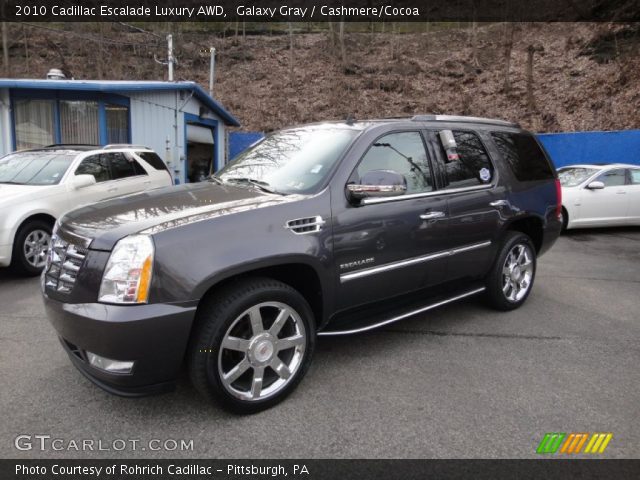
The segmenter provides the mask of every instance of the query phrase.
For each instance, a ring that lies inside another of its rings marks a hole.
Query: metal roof
[[[0,88],[21,89],[84,91],[103,92],[108,93],[150,91],[191,91],[196,98],[224,120],[225,124],[232,126],[240,126],[240,122],[218,102],[211,97],[201,86],[194,82],[188,81],[169,82],[159,81],[111,81],[89,80],[54,80],[32,79],[14,79],[0,78]]]

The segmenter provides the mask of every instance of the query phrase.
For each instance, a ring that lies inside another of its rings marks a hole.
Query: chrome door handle
[[[622,195],[627,193],[628,192],[622,191],[617,191],[616,194]]]
[[[111,187],[113,188],[109,188],[108,191],[109,192],[114,192],[118,191],[118,188],[116,187]]]
[[[503,207],[508,206],[510,205],[508,201],[506,200],[495,200],[497,201],[490,202],[489,205],[493,207]]]
[[[434,219],[441,218],[445,216],[445,213],[440,211],[432,211],[432,212],[421,214],[419,217],[424,220],[429,220]]]

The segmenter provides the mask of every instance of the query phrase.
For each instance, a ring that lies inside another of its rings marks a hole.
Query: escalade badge
[[[368,258],[354,261],[342,264],[340,264],[340,269],[346,269],[354,267],[361,266],[373,263],[375,262],[375,258],[374,257],[370,257]]]

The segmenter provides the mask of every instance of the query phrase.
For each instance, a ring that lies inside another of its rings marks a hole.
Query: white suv
[[[131,145],[108,145],[104,147],[77,145],[56,145],[48,147],[12,153],[0,158],[0,267],[10,265],[22,274],[39,275],[46,262],[46,257],[51,241],[51,233],[55,220],[68,210],[109,198],[143,191],[148,189],[172,185],[172,178],[162,159],[152,149]]]

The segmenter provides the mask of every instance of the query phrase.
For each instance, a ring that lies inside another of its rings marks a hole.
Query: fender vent
[[[287,221],[285,228],[290,229],[294,233],[299,235],[303,234],[314,233],[319,232],[322,228],[322,226],[326,223],[321,216],[313,216],[315,217],[310,217],[291,220]]]

